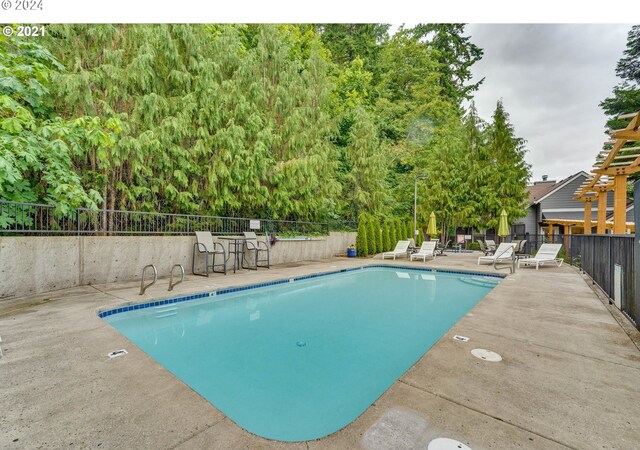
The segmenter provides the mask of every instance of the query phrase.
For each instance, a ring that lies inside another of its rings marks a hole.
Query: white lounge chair
[[[503,262],[511,260],[514,252],[515,243],[501,243],[498,247],[493,255],[483,256],[478,257],[478,264],[488,262],[488,263],[499,262]]]
[[[401,255],[407,256],[409,246],[410,242],[409,240],[400,240],[396,245],[393,251],[387,252],[382,253],[382,259],[385,259],[386,256],[391,257],[395,260],[397,256],[403,256]]]
[[[485,243],[487,247],[487,250],[492,251],[490,252],[495,252],[496,249],[496,245],[494,240],[485,240]]]
[[[518,259],[518,269],[521,264],[527,266],[535,265],[536,271],[541,265],[553,263],[559,267],[563,264],[563,259],[557,257],[558,254],[563,244],[542,244],[535,256],[527,258]]]
[[[245,244],[246,249],[255,256],[255,264],[253,267],[249,266],[244,268],[257,270],[258,267],[269,268],[270,264],[270,246],[266,241],[258,240],[255,232],[243,232],[246,239]],[[260,255],[264,256],[260,259]],[[266,263],[266,265],[260,263]]]
[[[427,257],[434,259],[436,258],[435,249],[436,251],[436,241],[426,241],[422,243],[422,244],[418,252],[410,255],[410,260],[412,261],[415,259],[422,259],[426,262]]]
[[[207,231],[196,231],[196,242],[193,247],[192,272],[194,275],[209,276],[209,268],[213,272],[226,274],[226,251],[223,245],[213,241],[212,234]],[[204,253],[205,257],[205,273],[197,273],[195,270],[196,252],[197,250],[200,254]],[[219,264],[215,264],[216,255],[222,255],[222,263]],[[223,271],[216,271],[215,267],[222,267]],[[211,265],[209,263],[209,255],[212,255]]]

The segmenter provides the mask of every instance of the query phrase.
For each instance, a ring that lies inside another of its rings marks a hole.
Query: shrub
[[[356,241],[357,256],[364,257],[368,256],[368,252],[366,223],[366,219],[363,213],[359,219],[358,230],[357,234]]]
[[[369,254],[375,254],[378,252],[377,245],[377,236],[376,229],[377,227],[375,223],[377,221],[371,216],[367,216],[367,246]]]
[[[411,220],[410,219],[407,223],[407,237],[408,239],[413,238],[415,241],[415,234],[413,226],[413,221]]]
[[[385,251],[383,245],[382,230],[382,226],[379,218],[375,218],[374,221],[376,233],[377,240],[376,243],[377,252],[379,253]]]
[[[474,241],[475,242],[470,243],[469,248],[469,250],[480,250],[480,246],[479,246],[478,242]]]
[[[396,224],[394,220],[390,220],[389,223],[389,247],[388,249],[390,250],[394,248],[397,241],[398,241],[397,237]]]
[[[418,235],[416,237],[416,246],[419,247],[421,246],[424,241],[424,237],[422,227],[418,225],[417,227],[418,231]]]
[[[385,219],[382,225],[382,231],[381,235],[382,239],[382,247],[383,251],[389,251],[391,250],[390,237],[390,227],[389,222]]]
[[[403,237],[407,230],[404,229],[404,226],[402,226],[402,222],[399,218],[395,220],[396,226],[396,240],[397,241],[393,243],[395,246],[395,243],[403,240],[407,238]]]

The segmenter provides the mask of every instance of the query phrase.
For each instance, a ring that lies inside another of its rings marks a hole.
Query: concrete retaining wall
[[[94,236],[66,237],[0,237],[0,300],[82,285],[139,280],[142,269],[147,263],[156,265],[159,276],[168,276],[173,264],[182,264],[186,273],[191,273],[192,261],[192,252],[195,237],[188,236],[162,237],[150,236],[98,237]],[[345,253],[348,245],[355,243],[356,233],[336,233],[327,237],[310,240],[278,240],[271,249],[271,264],[279,264],[307,260],[317,260],[329,258],[340,253]],[[196,270],[202,270],[203,258],[196,257]]]

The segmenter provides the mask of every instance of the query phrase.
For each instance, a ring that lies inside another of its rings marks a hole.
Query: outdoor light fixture
[[[425,179],[427,175],[421,174],[414,176],[414,220],[413,225],[414,233],[414,237],[418,234],[417,225],[417,180],[420,179]]]

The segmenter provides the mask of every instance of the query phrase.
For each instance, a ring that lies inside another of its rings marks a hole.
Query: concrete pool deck
[[[425,449],[433,437],[455,438],[474,449],[499,448],[637,448],[640,437],[640,356],[638,332],[599,298],[574,267],[523,268],[508,277],[467,314],[369,408],[346,428],[319,440],[296,443],[271,442],[243,430],[96,315],[98,307],[174,296],[382,262],[381,260],[339,259],[306,262],[203,278],[190,275],[169,294],[165,278],[139,297],[137,282],[77,287],[25,298],[0,301],[0,333],[4,355],[0,360],[0,449],[49,448],[70,448],[235,449]],[[451,254],[432,262],[383,261],[390,264],[494,272],[492,266],[476,266],[477,254]],[[474,358],[469,350],[482,347],[502,354],[503,360],[495,364]],[[110,360],[106,353],[125,347],[129,354]],[[452,340],[455,334],[470,337],[469,343]]]

